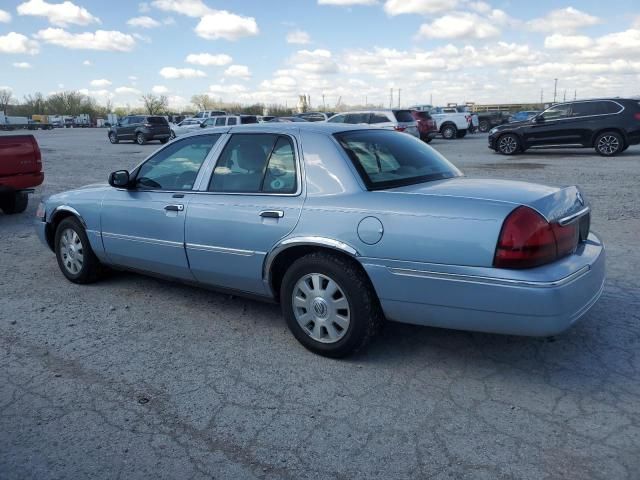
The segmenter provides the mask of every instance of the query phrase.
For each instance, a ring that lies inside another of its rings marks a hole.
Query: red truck
[[[28,193],[33,192],[33,188],[41,184],[45,178],[42,169],[41,151],[38,144],[33,135],[13,135],[9,136],[0,136],[0,208],[6,214],[22,213],[26,208],[28,203]]]

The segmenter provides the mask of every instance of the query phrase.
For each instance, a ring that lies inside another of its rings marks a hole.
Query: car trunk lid
[[[13,136],[0,136],[0,176],[8,176],[24,174],[37,173],[42,170],[41,153],[38,145],[33,135],[17,135]]]

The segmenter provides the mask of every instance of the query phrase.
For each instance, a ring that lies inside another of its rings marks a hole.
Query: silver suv
[[[366,124],[385,129],[394,130],[410,134],[419,138],[419,133],[417,125],[410,110],[394,109],[387,109],[383,110],[366,110],[341,113],[333,116],[327,122],[334,123],[357,124]]]

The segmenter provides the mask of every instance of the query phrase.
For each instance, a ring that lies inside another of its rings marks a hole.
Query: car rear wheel
[[[28,203],[28,197],[27,193],[21,192],[14,192],[16,193],[5,195],[0,197],[0,208],[4,213],[8,215],[21,213],[25,211],[27,207]]]
[[[110,132],[109,135],[109,139],[112,144],[116,144],[120,142],[119,141],[115,132]]]
[[[283,312],[289,328],[298,341],[308,350],[324,356],[337,358],[349,355],[364,347],[376,333],[381,325],[383,317],[376,295],[366,275],[347,260],[339,256],[323,252],[317,252],[306,255],[294,262],[284,275],[280,295]]]
[[[164,138],[159,140],[161,144],[166,144],[169,140],[168,138]]]
[[[481,120],[478,127],[479,131],[485,133],[490,130],[490,125],[488,121],[486,120]]]
[[[608,156],[606,157],[614,156],[624,151],[624,141],[621,135],[616,132],[604,132],[596,137],[595,144],[595,151],[602,156]]]
[[[146,138],[145,140],[144,134],[140,133],[139,132],[136,136],[136,143],[140,145],[144,145],[146,142]]]
[[[176,135],[174,131],[172,130],[171,129],[170,135],[170,139],[172,140],[176,138]]]
[[[497,141],[497,151],[504,155],[512,155],[516,154],[520,150],[520,145],[519,140],[517,136],[513,134],[506,134],[499,137]]]
[[[441,131],[443,138],[450,140],[456,138],[458,132],[457,128],[453,125],[445,125],[442,129]]]
[[[74,217],[67,217],[61,221],[56,230],[54,246],[58,263],[60,269],[67,279],[74,283],[83,284],[94,282],[99,277],[100,271],[100,263],[92,250],[87,236],[85,230],[80,222]]]

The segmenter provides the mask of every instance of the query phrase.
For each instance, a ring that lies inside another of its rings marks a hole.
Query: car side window
[[[381,113],[372,113],[370,117],[369,122],[370,124],[385,123],[386,123],[390,121],[387,117],[387,116]]]
[[[201,166],[212,148],[220,137],[220,134],[213,134],[190,137],[172,144],[160,151],[141,166],[136,176],[136,187],[141,189],[164,190],[191,190]]]
[[[603,104],[604,113],[608,114],[612,114],[619,113],[622,109],[622,107],[618,104],[614,102],[610,101],[604,101]]]
[[[546,121],[550,120],[554,120],[568,117],[571,107],[570,105],[567,104],[563,105],[559,105],[552,107],[548,109],[543,112],[542,116]]]
[[[593,102],[580,102],[572,104],[571,115],[573,117],[580,117],[587,116],[605,114],[602,102],[591,101]]]
[[[274,134],[236,134],[231,137],[221,154],[213,173],[208,190],[212,192],[251,193],[294,193],[297,187],[296,182],[295,157],[292,142],[288,137]]]
[[[333,123],[344,123],[346,118],[346,115],[336,115],[328,120],[328,122]]]
[[[368,123],[369,121],[369,113],[355,113],[353,114],[347,114],[346,118],[345,123],[351,124],[355,124]]]
[[[126,126],[129,122],[129,117],[124,117],[126,118],[121,119],[119,123],[120,123],[120,126]]]
[[[233,117],[229,117],[227,121],[227,125],[236,125],[237,123],[237,118]]]
[[[215,126],[225,126],[226,118],[227,117],[216,117],[215,124]]]

